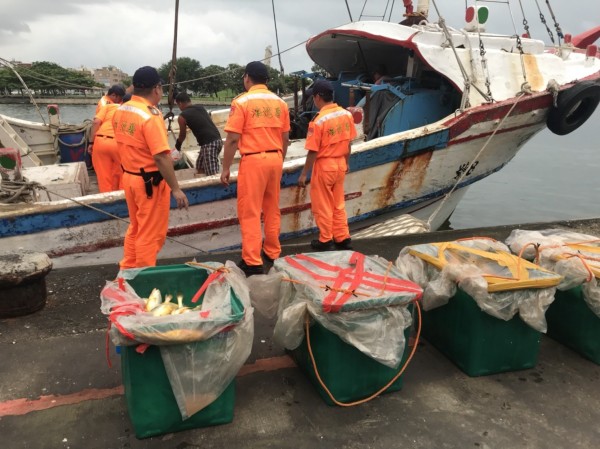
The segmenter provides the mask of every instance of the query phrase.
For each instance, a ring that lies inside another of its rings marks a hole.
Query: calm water
[[[450,228],[457,229],[484,226],[600,217],[600,142],[598,138],[598,128],[600,124],[600,109],[579,129],[567,136],[557,136],[546,130],[535,136],[506,167],[471,187],[450,219]],[[83,120],[93,118],[96,105],[60,105],[61,120],[65,123],[79,123]],[[41,121],[35,109],[30,105],[0,104],[0,113],[28,120]]]

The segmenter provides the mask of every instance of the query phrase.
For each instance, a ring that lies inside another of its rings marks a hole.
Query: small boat
[[[336,103],[353,110],[359,136],[353,144],[345,187],[347,215],[353,231],[381,221],[391,215],[410,214],[426,223],[434,231],[446,221],[471,185],[504,167],[530,139],[546,127],[559,136],[572,132],[591,116],[600,100],[600,61],[594,41],[600,36],[600,27],[578,36],[561,35],[558,43],[550,46],[530,37],[484,33],[484,22],[494,20],[485,7],[468,7],[464,29],[449,28],[443,20],[433,23],[426,21],[428,4],[420,0],[416,13],[407,7],[407,20],[400,24],[382,21],[356,21],[325,31],[307,40],[306,49],[313,61],[325,70],[334,86]],[[7,250],[30,248],[49,253],[57,267],[77,264],[82,256],[87,264],[118,261],[128,217],[123,191],[91,195],[84,189],[79,197],[0,206],[0,245]],[[159,257],[184,256],[239,247],[241,239],[236,210],[236,170],[232,167],[232,182],[227,188],[220,184],[218,176],[195,177],[193,168],[176,171],[180,184],[190,201],[189,210],[170,210],[169,238]],[[293,137],[284,165],[280,203],[282,241],[316,232],[311,210],[309,190],[296,185],[306,158],[302,133],[313,114],[306,99],[294,98]],[[33,135],[25,124],[0,116],[34,149]],[[378,85],[371,77],[374,68],[385,63],[388,73],[387,81]],[[212,115],[223,124],[226,110]]]

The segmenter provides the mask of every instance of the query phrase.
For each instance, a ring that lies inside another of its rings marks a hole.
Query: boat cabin
[[[395,34],[405,33],[392,37],[373,34],[354,29],[338,30],[330,30],[311,39],[307,44],[307,50],[312,59],[330,75],[327,79],[334,85],[334,100],[343,107],[361,106],[364,114],[363,129],[367,140],[416,128],[435,122],[447,116],[459,107],[462,93],[444,76],[430,67],[418,54],[410,43],[410,36],[416,32],[412,28],[393,26]],[[382,78],[376,79],[374,73],[384,71]],[[378,27],[389,25],[377,22]],[[408,45],[400,45],[401,41]]]

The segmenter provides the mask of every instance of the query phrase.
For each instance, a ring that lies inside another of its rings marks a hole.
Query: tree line
[[[217,97],[219,92],[229,91],[232,95],[236,95],[244,91],[242,76],[244,72],[244,66],[232,63],[224,67],[217,65],[202,66],[199,61],[188,57],[182,57],[176,59],[175,88],[177,92],[186,91],[194,96],[213,96]],[[98,88],[106,88],[102,84],[95,82],[91,75],[84,72],[67,69],[57,64],[43,61],[33,63],[29,66],[21,65],[14,68],[33,94],[43,96],[64,96],[76,94],[83,95],[92,94],[92,88],[96,90],[92,95],[97,95]],[[0,95],[10,95],[16,92],[23,96],[27,95],[25,88],[15,73],[9,67],[1,67],[0,72]],[[292,76],[281,74],[277,69],[269,68],[270,80],[268,84],[271,90],[280,94],[292,93],[298,79]],[[171,66],[170,61],[161,65],[158,70],[162,78],[168,83]],[[122,81],[126,88],[131,84],[131,77]],[[165,94],[169,87],[165,86]]]

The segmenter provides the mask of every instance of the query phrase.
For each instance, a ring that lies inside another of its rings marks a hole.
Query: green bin
[[[134,346],[122,347],[121,356],[122,377],[129,415],[134,427],[137,438],[143,438],[195,428],[228,423],[232,421],[235,398],[235,381],[231,382],[225,390],[215,401],[186,420],[182,420],[181,414],[170,384],[158,346],[151,346],[142,354],[137,353]],[[128,281],[140,297],[148,297],[153,288],[157,287],[163,292],[182,292],[184,296],[184,305],[191,306],[190,300],[208,276],[207,270],[190,267],[186,265],[170,265],[149,268],[142,271],[133,279]],[[233,313],[243,316],[243,306],[233,291],[231,290]],[[212,339],[191,343],[194,345],[210,345]],[[211,338],[222,338],[222,333]]]
[[[537,364],[541,334],[522,321],[519,316],[514,316],[511,320],[507,321],[494,317],[482,311],[474,299],[459,288],[456,295],[451,298],[447,304],[423,313],[422,336],[447,357],[469,376],[480,376],[532,368]]]
[[[595,363],[600,365],[600,319],[589,307],[585,301],[581,286],[565,291],[557,290],[554,301],[550,306],[546,314],[548,325],[548,335],[552,338],[570,348]]]
[[[405,363],[409,353],[408,346],[408,339],[411,327],[405,330],[406,343],[402,361],[398,369],[392,369],[378,362],[344,341],[319,323],[314,321],[309,330],[312,351],[319,374],[322,380],[337,401],[345,403],[352,402],[368,397],[382,388],[396,375]],[[305,337],[300,346],[291,352],[293,357],[298,365],[306,374],[324,400],[329,405],[335,405],[318,380],[309,354],[307,341]],[[402,388],[402,375],[385,391],[385,393],[397,391]]]

